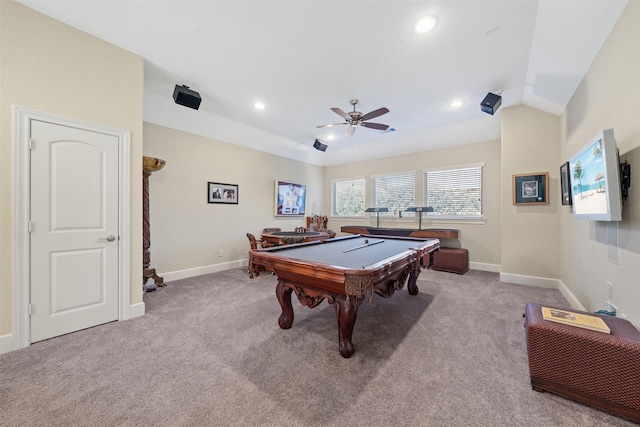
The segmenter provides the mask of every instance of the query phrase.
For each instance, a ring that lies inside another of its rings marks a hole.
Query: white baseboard
[[[493,264],[474,262],[469,262],[469,268],[473,270],[478,270],[490,272],[499,273],[501,268],[501,265],[497,264]]]
[[[182,270],[170,272],[158,273],[164,280],[165,283],[186,278],[198,276],[245,266],[249,263],[247,259],[243,259],[224,263],[205,266]]]
[[[529,286],[535,286],[544,288],[559,289],[559,280],[557,279],[546,278],[520,275],[504,273],[500,273],[500,281],[504,282],[517,284]]]
[[[558,289],[569,304],[571,308],[583,311],[588,311],[580,302],[577,298],[562,281],[558,279],[554,279],[520,275],[501,273],[500,276],[500,280],[504,282],[512,283],[521,285],[542,287],[543,288]]]
[[[8,353],[9,352],[14,350],[14,345],[13,338],[12,334],[8,334],[0,336],[0,354]]]
[[[572,308],[578,310],[584,311],[588,311],[580,302],[564,283],[560,280],[558,280],[559,284],[558,288],[571,307]]]
[[[129,317],[127,318],[131,319],[142,316],[145,314],[145,306],[144,302],[134,304],[130,305],[129,310]]]

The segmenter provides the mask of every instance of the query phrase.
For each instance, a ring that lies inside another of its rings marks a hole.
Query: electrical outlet
[[[607,294],[608,298],[613,299],[613,285],[610,281],[606,281],[607,289]]]
[[[224,256],[224,252],[221,248],[218,253],[219,258],[220,257],[223,257]]]

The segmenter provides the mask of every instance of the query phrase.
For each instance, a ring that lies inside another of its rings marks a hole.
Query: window
[[[433,207],[433,212],[426,213],[428,217],[459,218],[465,217],[470,218],[482,218],[482,171],[484,164],[477,164],[448,169],[436,170],[425,170],[423,175],[424,179],[424,194],[425,206]]]
[[[372,177],[373,207],[386,207],[391,211],[387,213],[380,213],[380,216],[396,216],[399,211],[403,211],[408,207],[415,206],[415,172],[407,172],[407,173],[392,175]],[[414,213],[403,213],[403,216],[414,217]]]
[[[365,182],[365,178],[357,178],[348,180],[332,181],[332,196],[333,216],[343,216],[347,217],[358,216],[364,216]]]

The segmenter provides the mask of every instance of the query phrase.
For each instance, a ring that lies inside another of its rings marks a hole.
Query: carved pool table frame
[[[290,329],[294,319],[294,313],[290,296],[295,293],[301,305],[313,308],[325,300],[334,307],[338,324],[339,352],[343,357],[348,358],[354,353],[352,335],[359,307],[362,301],[367,298],[367,294],[349,295],[345,289],[345,282],[351,279],[367,281],[370,277],[373,292],[385,298],[389,298],[407,282],[408,294],[417,295],[419,291],[416,282],[421,270],[421,263],[430,268],[432,261],[432,253],[439,248],[439,240],[402,238],[401,240],[412,240],[416,242],[415,248],[402,251],[364,269],[355,270],[339,268],[325,264],[300,260],[281,255],[277,252],[286,253],[286,249],[298,246],[324,244],[320,241],[282,247],[251,251],[252,262],[254,266],[253,274],[258,277],[259,273],[257,266],[271,267],[278,276],[276,295],[283,311],[277,322],[282,329]],[[332,240],[353,239],[360,236],[349,236]],[[386,235],[384,239],[395,239]],[[377,238],[382,236],[362,236]]]

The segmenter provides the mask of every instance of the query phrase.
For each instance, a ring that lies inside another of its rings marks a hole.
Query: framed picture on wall
[[[548,204],[548,172],[520,175],[513,175],[513,204]]]
[[[571,183],[569,162],[565,162],[560,168],[561,192],[561,199],[562,205],[572,205]]]
[[[238,185],[221,183],[213,182],[208,182],[208,203],[233,204],[238,204],[238,195],[239,189]]]
[[[306,196],[306,185],[285,181],[275,181],[275,216],[305,216]]]

